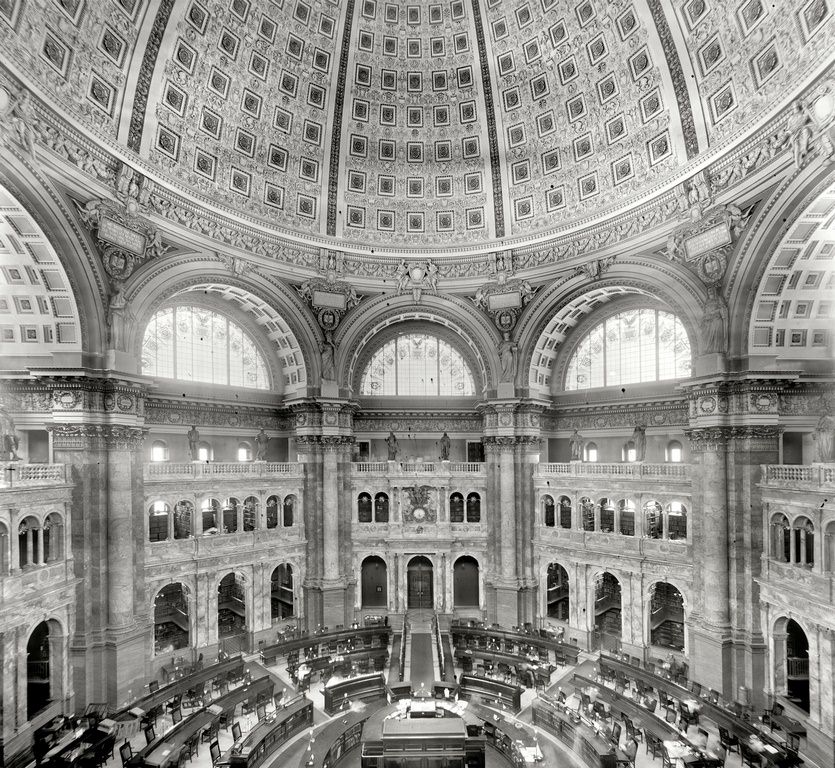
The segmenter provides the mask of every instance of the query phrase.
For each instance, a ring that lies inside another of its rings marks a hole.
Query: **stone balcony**
[[[4,462],[2,476],[0,480],[0,489],[15,488],[31,488],[39,486],[51,486],[67,484],[65,464],[29,464],[16,461],[14,462]]]
[[[360,462],[352,464],[352,475],[357,476],[388,478],[395,480],[401,478],[419,477],[428,478],[435,477],[444,478],[463,475],[467,476],[486,477],[486,464],[475,462],[459,462],[447,461],[425,462],[407,462],[385,461],[383,462]]]
[[[643,536],[630,536],[614,533],[545,527],[539,527],[535,536],[535,544],[570,548],[576,555],[580,550],[590,553],[600,553],[631,558],[655,560],[673,560],[677,562],[686,562],[690,552],[690,545],[687,539],[656,539]]]
[[[613,463],[585,462],[573,461],[565,463],[539,463],[536,468],[536,476],[544,478],[600,478],[606,480],[646,481],[651,480],[686,483],[691,480],[690,465],[679,463],[655,463],[635,462]]]
[[[352,538],[356,541],[383,540],[387,542],[419,539],[447,543],[453,540],[487,540],[488,524],[483,518],[479,523],[470,522],[452,523],[447,520],[423,523],[396,521],[385,523],[359,523],[354,521],[352,527]]]
[[[74,582],[72,559],[60,558],[44,564],[27,566],[22,569],[16,568],[4,575],[0,575],[0,605],[7,607],[24,602],[35,594],[59,590]]]
[[[144,465],[144,481],[148,482],[180,480],[213,481],[248,480],[260,478],[276,479],[285,478],[300,478],[303,474],[303,465],[295,462],[266,462],[262,461],[246,462],[154,462]]]
[[[810,465],[761,465],[762,471],[761,485],[765,488],[774,488],[790,490],[809,491],[827,490],[831,492],[835,489],[835,463],[817,463]]]

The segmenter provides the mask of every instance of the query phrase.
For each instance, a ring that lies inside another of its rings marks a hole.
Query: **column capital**
[[[85,450],[93,448],[135,451],[141,449],[148,431],[146,428],[121,425],[93,424],[52,424],[45,427],[52,433],[54,449],[59,450]]]
[[[538,436],[528,435],[509,435],[505,436],[486,436],[482,438],[486,454],[495,454],[512,451],[518,448],[539,447],[541,441]]]
[[[297,447],[310,451],[337,451],[351,448],[355,442],[354,436],[338,435],[324,435],[308,434],[306,435],[300,435],[295,438]]]

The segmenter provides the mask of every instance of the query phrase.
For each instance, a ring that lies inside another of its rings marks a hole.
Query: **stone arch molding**
[[[187,264],[178,263],[166,265],[129,287],[128,296],[134,321],[127,341],[137,360],[141,358],[141,345],[145,327],[156,310],[178,296],[185,296],[191,292],[204,290],[229,302],[256,324],[273,343],[273,352],[280,361],[284,382],[283,391],[285,395],[303,394],[313,377],[318,376],[318,372],[317,333],[313,320],[305,309],[285,286],[256,274],[238,276],[219,270],[217,263],[200,260]],[[176,275],[165,274],[171,267],[176,269]]]
[[[432,331],[449,341],[464,355],[474,375],[480,382],[482,392],[495,385],[493,381],[494,373],[500,369],[497,351],[499,340],[498,333],[486,317],[480,313],[474,313],[471,305],[453,297],[424,296],[422,305],[416,307],[410,296],[393,297],[384,295],[361,305],[359,313],[340,328],[336,340],[338,345],[337,370],[341,373],[340,380],[356,394],[361,376],[368,359],[379,346],[388,331],[392,333],[397,326],[408,324],[413,328]]]
[[[532,393],[549,396],[562,390],[562,380],[558,374],[557,362],[565,353],[565,342],[584,321],[605,305],[619,299],[644,297],[653,305],[660,305],[674,312],[683,323],[690,339],[694,355],[699,348],[699,337],[696,331],[701,319],[701,306],[698,295],[704,292],[695,282],[691,285],[677,280],[650,282],[645,276],[636,279],[637,272],[624,270],[623,277],[613,273],[609,278],[590,284],[586,282],[560,295],[562,291],[568,288],[571,281],[556,284],[543,295],[532,310],[520,332],[520,347],[522,351],[520,368],[527,371],[527,385]]]

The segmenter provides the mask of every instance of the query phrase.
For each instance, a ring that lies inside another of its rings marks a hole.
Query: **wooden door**
[[[409,609],[430,609],[434,606],[433,595],[433,574],[431,562],[422,556],[414,559],[408,564],[407,581],[407,600]]]

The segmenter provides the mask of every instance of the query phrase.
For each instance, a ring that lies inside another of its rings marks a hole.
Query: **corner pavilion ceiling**
[[[124,0],[11,1],[0,6],[0,38],[5,64],[44,100],[81,123],[105,143],[136,154],[153,173],[184,193],[246,216],[273,231],[319,243],[388,248],[450,248],[476,246],[505,239],[525,242],[629,205],[686,176],[686,165],[749,133],[788,101],[830,55],[834,25],[831,4],[818,0],[659,1],[473,0],[390,2],[383,0]]]

